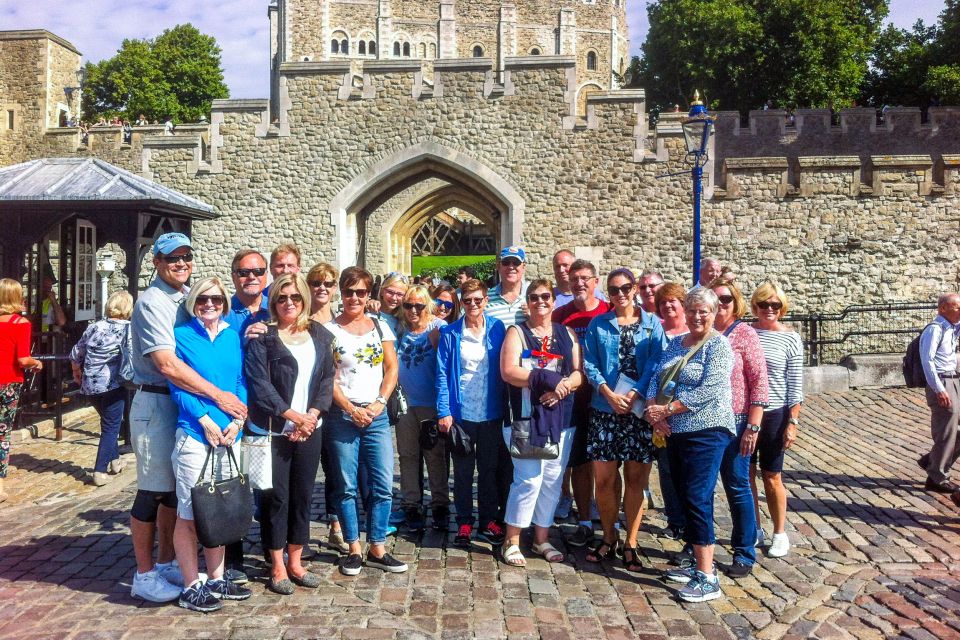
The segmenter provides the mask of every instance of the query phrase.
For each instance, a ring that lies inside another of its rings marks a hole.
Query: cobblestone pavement
[[[467,552],[451,546],[452,536],[429,532],[418,540],[401,537],[393,542],[393,553],[411,564],[407,574],[386,574],[369,568],[356,578],[341,577],[326,549],[314,558],[313,567],[325,580],[318,589],[283,598],[264,591],[256,527],[247,539],[254,597],[203,616],[174,606],[145,604],[128,595],[134,565],[126,516],[133,497],[132,469],[102,489],[84,483],[96,451],[96,415],[77,413],[61,444],[42,438],[13,445],[9,502],[0,506],[0,638],[345,638],[639,638],[645,640],[695,638],[960,638],[960,518],[948,497],[924,492],[916,459],[928,446],[927,409],[916,390],[880,390],[821,395],[808,400],[799,442],[788,455],[786,483],[789,494],[788,530],[794,549],[785,559],[762,558],[751,576],[736,581],[721,576],[726,598],[698,605],[680,604],[658,576],[679,544],[657,536],[664,521],[656,509],[646,516],[640,539],[646,571],[630,575],[616,562],[592,567],[578,550],[562,564],[550,565],[528,553],[527,570],[502,566],[483,543]],[[717,519],[722,543],[729,532],[729,518],[719,493]],[[315,523],[314,538],[325,539],[326,525]],[[718,562],[729,562],[729,555],[718,548]],[[553,542],[563,548],[559,528]]]

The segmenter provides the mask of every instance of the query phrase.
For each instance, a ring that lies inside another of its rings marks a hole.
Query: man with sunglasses
[[[229,312],[224,315],[224,319],[245,340],[266,332],[266,323],[270,319],[268,296],[265,292],[266,284],[267,263],[262,254],[254,249],[242,249],[235,254],[231,266],[231,277],[236,293],[232,296]]]
[[[641,275],[638,281],[637,288],[637,296],[640,306],[648,313],[657,315],[657,308],[655,298],[656,293],[664,283],[664,278],[658,271],[652,270],[645,270]]]
[[[488,302],[486,308],[486,314],[501,321],[508,328],[524,321],[527,316],[527,306],[525,298],[528,283],[524,280],[526,260],[525,248],[518,246],[507,246],[500,252],[498,263],[499,284],[490,290]]]
[[[220,409],[236,418],[246,418],[246,406],[235,394],[221,390],[204,379],[177,357],[174,327],[189,319],[182,304],[189,290],[187,283],[193,271],[193,252],[190,239],[183,233],[162,234],[155,242],[153,262],[157,276],[136,302],[130,324],[135,393],[130,410],[131,439],[137,460],[138,489],[131,512],[131,531],[137,566],[130,595],[154,602],[178,600],[184,579],[174,558],[173,537],[177,505],[176,484],[171,456],[174,449],[178,409],[170,395],[169,383],[214,401]],[[159,538],[158,563],[153,562],[154,535]]]
[[[593,484],[592,464],[587,454],[587,433],[589,426],[589,410],[593,393],[591,385],[585,384],[576,390],[571,424],[575,429],[568,465],[572,472],[573,493],[579,515],[578,528],[566,541],[573,546],[583,547],[594,538],[591,514],[592,510]],[[571,264],[569,271],[573,302],[554,310],[552,320],[573,330],[582,346],[587,329],[592,319],[611,310],[610,303],[596,297],[597,273],[595,266],[587,260],[578,259]]]

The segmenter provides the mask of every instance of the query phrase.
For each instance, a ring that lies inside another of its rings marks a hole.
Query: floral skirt
[[[604,412],[591,408],[589,426],[587,436],[587,456],[590,461],[631,461],[650,464],[655,458],[655,449],[652,438],[653,434],[652,427],[645,421],[631,413],[620,415]]]
[[[15,422],[22,383],[18,382],[0,385],[0,478],[5,478],[7,474],[11,431]]]

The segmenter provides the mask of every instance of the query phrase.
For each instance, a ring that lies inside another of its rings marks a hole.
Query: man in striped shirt
[[[931,410],[931,431],[933,445],[930,451],[919,459],[918,463],[927,473],[925,490],[946,493],[956,492],[960,487],[949,480],[950,470],[960,454],[960,439],[958,435],[958,421],[960,417],[960,377],[958,373],[957,344],[960,333],[960,294],[950,293],[939,296],[938,305],[938,317],[923,330],[920,341],[920,357],[926,380],[926,401]]]
[[[498,262],[499,284],[490,290],[485,314],[501,321],[507,328],[525,321],[527,317],[527,308],[525,296],[528,283],[524,280],[526,260],[525,248],[518,246],[507,246],[500,253]]]

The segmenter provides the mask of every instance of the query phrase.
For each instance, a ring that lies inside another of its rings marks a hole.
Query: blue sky
[[[164,29],[188,21],[204,32],[214,36],[222,47],[226,81],[234,98],[255,98],[268,96],[269,28],[266,9],[269,0],[85,0],[66,11],[64,0],[0,0],[0,30],[44,28],[72,42],[88,60],[98,61],[114,54],[124,38],[145,38],[157,35]],[[919,18],[932,25],[944,6],[943,0],[890,0],[890,21],[902,27],[910,27]],[[628,0],[632,54],[638,53],[647,29],[646,0]]]

